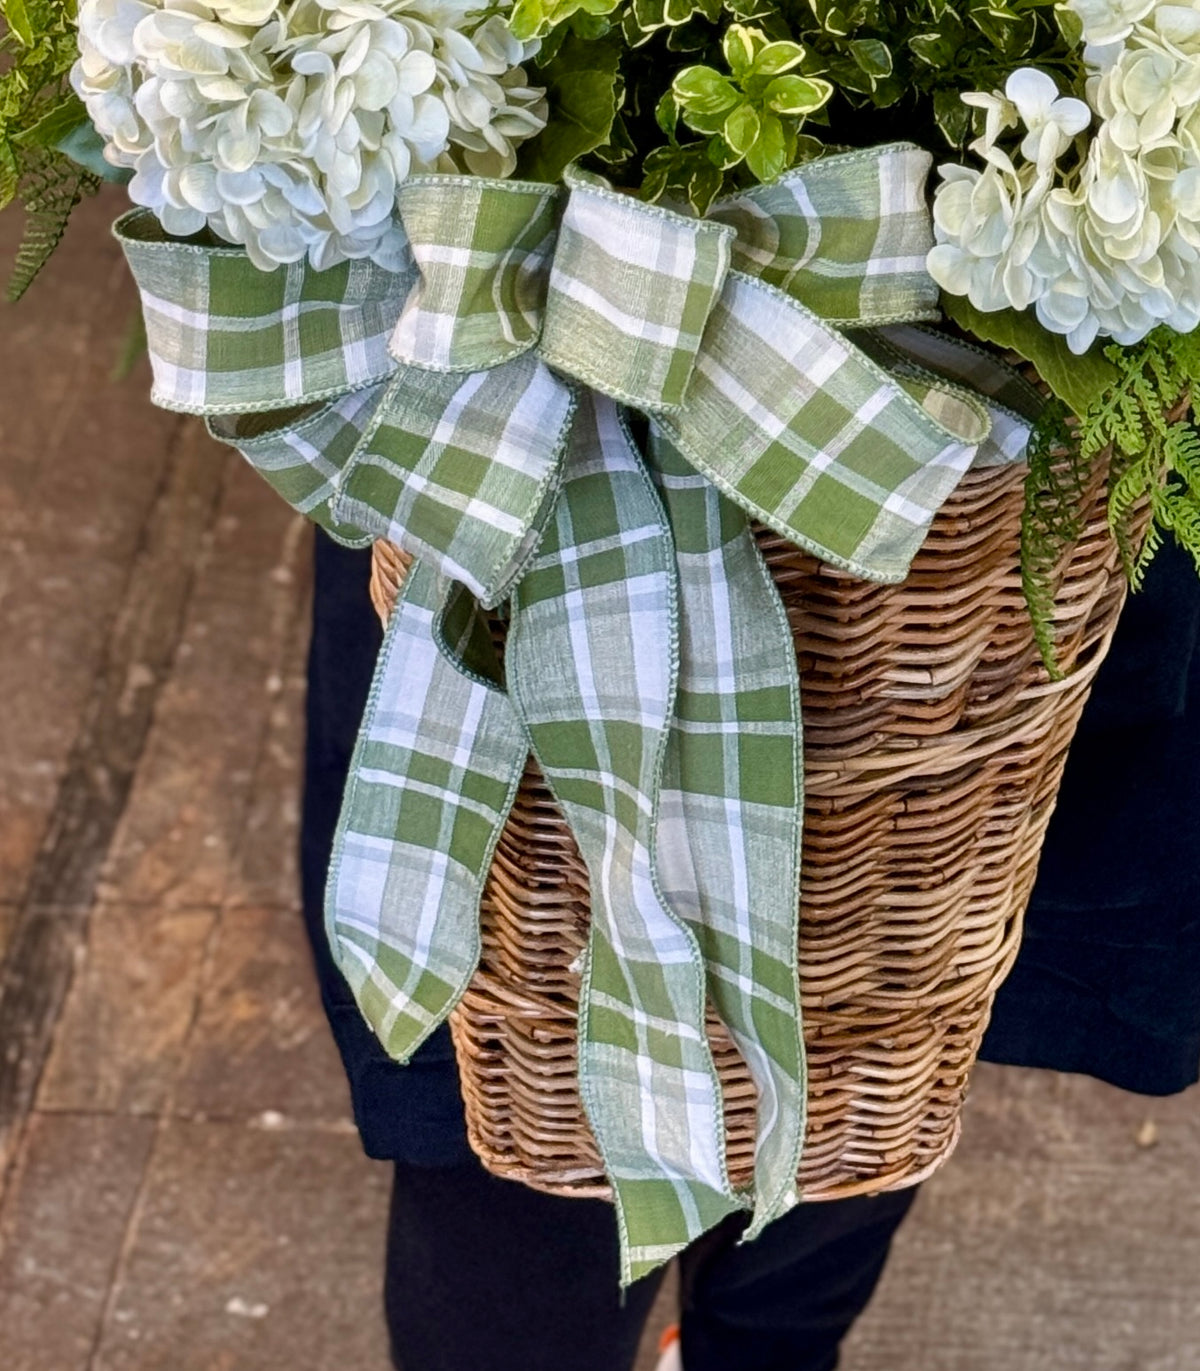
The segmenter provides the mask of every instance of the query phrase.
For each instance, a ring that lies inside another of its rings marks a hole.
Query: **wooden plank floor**
[[[52,269],[22,306],[0,310],[0,1134],[0,1368],[14,1371],[387,1371],[378,1298],[388,1171],[363,1159],[350,1119],[346,1087],[321,1014],[299,920],[294,860],[310,534],[242,463],[206,438],[199,424],[152,409],[144,365],[125,381],[110,380],[135,300],[108,229],[120,198],[109,194],[84,207]],[[1200,1365],[1200,1093],[1145,1101],[1083,1079],[988,1068],[979,1070],[960,1153],[920,1198],[875,1302],[846,1349],[844,1371],[1192,1371]],[[0,218],[0,261],[11,253],[15,224]]]

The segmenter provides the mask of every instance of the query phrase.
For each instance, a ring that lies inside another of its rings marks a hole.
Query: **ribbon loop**
[[[736,229],[732,266],[787,293],[833,327],[939,320],[938,288],[924,268],[933,237],[923,188],[933,159],[915,146],[894,145],[842,154],[807,163],[773,182],[716,202],[709,217]]]
[[[164,409],[206,415],[261,412],[332,398],[386,377],[396,368],[387,351],[388,339],[413,280],[413,272],[394,273],[367,261],[351,261],[318,273],[302,261],[266,273],[253,265],[240,249],[201,247],[169,240],[151,211],[138,209],[121,217],[114,227],[139,288],[154,379],[151,399]]]
[[[554,503],[561,478],[561,460],[575,408],[575,392],[532,354],[523,354],[499,368],[462,375],[406,367],[390,382],[351,465],[333,509],[335,518],[390,540],[468,587],[487,608],[503,601],[533,551]]]
[[[990,424],[984,407],[976,402],[957,404],[954,414],[965,426],[955,432],[919,404],[900,384],[798,302],[741,273],[733,273],[710,325],[687,404],[679,415],[659,416],[657,423],[679,450],[723,492],[770,527],[824,559],[870,580],[901,581],[936,511],[964,473]]]
[[[313,520],[344,546],[364,546],[376,536],[355,523],[346,522],[333,511],[341,491],[344,473],[376,418],[387,382],[381,381],[346,394],[297,418],[290,411],[210,416],[207,422],[211,435],[234,446],[293,508]]]
[[[443,371],[474,371],[499,366],[537,345],[542,359],[559,371],[615,399],[650,412],[676,410],[682,405],[706,323],[726,280],[734,228],[677,214],[614,192],[599,179],[573,170],[567,174],[568,195],[546,185],[441,176],[416,178],[401,187],[398,206],[418,272],[391,341],[391,354],[399,363]]]
[[[548,364],[616,400],[654,414],[678,410],[684,401],[708,318],[720,296],[728,270],[734,230],[726,226],[680,215],[614,192],[598,179],[575,172],[566,177],[570,189],[551,269],[541,352]]]
[[[991,429],[979,447],[972,464],[976,469],[1004,465],[1023,460],[1033,428],[1046,406],[1045,397],[1017,371],[980,347],[921,325],[898,325],[856,333],[855,341],[907,384],[906,378],[928,385],[930,381],[974,403],[983,396],[991,419]]]
[[[403,183],[397,196],[400,214],[418,272],[391,339],[390,354],[400,363],[440,371],[473,372],[500,365],[535,346],[541,334],[548,262],[553,249],[562,192],[549,184],[484,180],[476,177],[422,176]]]

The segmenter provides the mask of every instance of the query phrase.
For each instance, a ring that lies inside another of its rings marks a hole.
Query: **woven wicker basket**
[[[800,942],[802,995],[809,1066],[809,1117],[799,1186],[813,1200],[915,1185],[946,1158],[957,1140],[962,1102],[996,989],[1011,967],[1066,752],[1123,603],[1124,584],[1104,516],[1103,472],[1097,472],[1086,532],[1064,563],[1058,597],[1060,658],[1072,670],[1064,682],[1050,683],[1034,646],[1017,564],[1024,467],[972,471],[939,514],[906,582],[897,586],[871,585],[827,566],[762,530],[759,541],[787,607],[798,652],[804,707],[806,790]],[[575,1032],[579,977],[570,969],[585,942],[589,918],[587,874],[569,830],[532,761],[497,850],[482,905],[483,953],[480,969],[452,1019],[471,1143],[490,1171],[556,1194],[608,1194],[577,1089]],[[709,1030],[725,1091],[729,1162],[734,1182],[748,1181],[752,1169],[755,1095],[746,1068],[723,1028],[713,1019]],[[375,549],[372,597],[385,620],[407,566],[403,553],[382,542]]]

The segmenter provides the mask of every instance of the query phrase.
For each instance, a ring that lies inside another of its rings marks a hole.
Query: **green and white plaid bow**
[[[399,209],[414,261],[401,275],[356,262],[317,274],[301,264],[260,274],[239,251],[166,242],[148,214],[127,215],[117,227],[142,293],[158,404],[205,415],[289,501],[346,543],[388,537],[417,556],[386,635],[345,798],[328,888],[328,935],[364,1014],[393,1056],[406,1061],[462,995],[478,962],[480,894],[530,748],[568,819],[590,873],[592,920],[580,998],[580,1090],[616,1194],[625,1283],[659,1265],[730,1211],[752,1206],[751,1234],[794,1205],[806,1090],[796,962],[803,771],[796,657],[783,609],[749,532],[752,516],[831,563],[878,581],[901,580],[934,514],[972,460],[1011,460],[1022,452],[1028,425],[982,360],[913,325],[937,317],[935,287],[923,268],[931,238],[924,196],[927,154],[897,145],[829,158],[720,204],[702,221],[638,202],[577,171],[560,187],[452,176],[415,177],[400,188]],[[712,1003],[744,1055],[759,1093],[753,1190],[735,1194],[725,1164],[721,1089],[705,1035],[705,1003]],[[482,612],[509,602],[505,672],[499,672]],[[951,379],[967,362],[971,384],[996,395],[990,405]],[[650,419],[643,451],[627,426],[631,409]]]

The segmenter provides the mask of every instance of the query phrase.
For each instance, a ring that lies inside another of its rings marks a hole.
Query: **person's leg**
[[[608,1202],[547,1196],[518,1183],[495,1178],[475,1162],[449,1167],[396,1166],[389,1227],[385,1304],[395,1363],[399,1371],[631,1371],[644,1325],[661,1282],[661,1272],[636,1283],[622,1299],[618,1287],[618,1247],[614,1211]]]
[[[803,1204],[765,1229],[757,1240],[738,1246],[744,1219],[723,1225],[684,1253],[680,1263],[682,1292],[681,1343],[683,1371],[835,1371],[840,1343],[873,1294],[887,1258],[891,1240],[913,1201],[915,1188],[879,1196]]]

